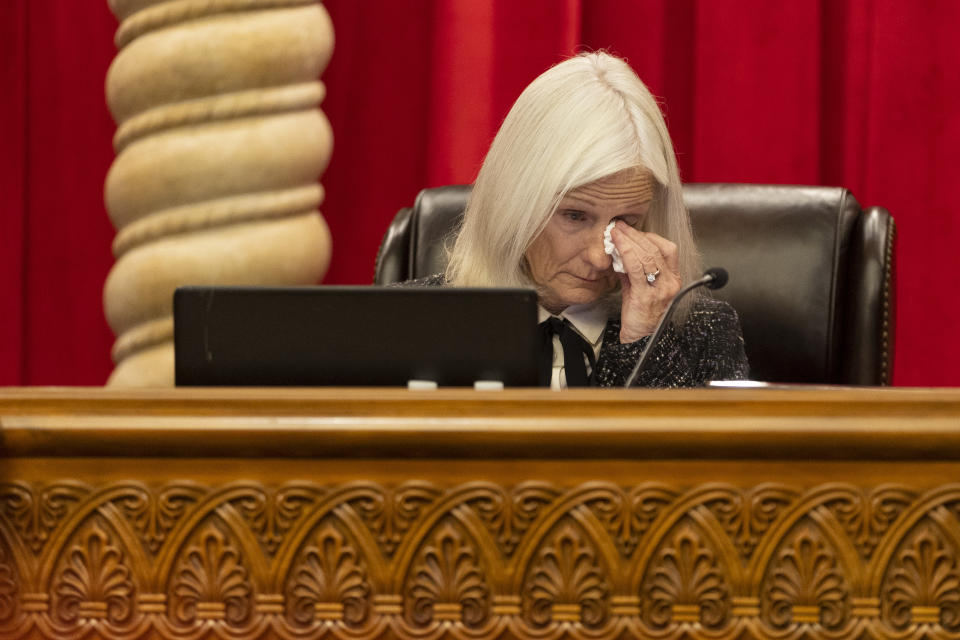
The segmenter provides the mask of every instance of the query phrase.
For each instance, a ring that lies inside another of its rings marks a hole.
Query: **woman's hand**
[[[653,332],[670,302],[682,286],[676,245],[657,234],[639,231],[618,220],[611,233],[611,237],[621,255],[625,273],[619,275],[622,291],[621,326],[620,339],[621,343],[633,342]],[[659,271],[652,285],[647,279],[647,275]]]

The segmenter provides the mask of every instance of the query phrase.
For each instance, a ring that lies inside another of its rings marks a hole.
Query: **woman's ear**
[[[532,280],[531,272],[529,263],[527,257],[526,253],[529,249],[529,245],[524,253],[519,265],[520,273],[525,277],[530,280]]]

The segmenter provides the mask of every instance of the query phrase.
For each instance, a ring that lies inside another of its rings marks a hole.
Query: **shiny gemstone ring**
[[[656,280],[660,273],[660,269],[658,269],[654,272],[650,273],[646,273],[646,279],[649,285],[653,286],[655,284]]]

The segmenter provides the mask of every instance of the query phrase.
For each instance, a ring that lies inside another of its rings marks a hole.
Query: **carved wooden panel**
[[[569,486],[536,481],[505,485],[482,480],[441,486],[421,479],[389,484],[362,481],[339,484],[233,482],[211,487],[184,480],[154,486],[132,481],[92,485],[64,480],[45,483],[6,481],[0,487],[0,638],[297,638],[687,638],[946,638],[960,635],[960,484],[944,484],[933,489],[889,484],[866,488],[836,482],[809,487],[765,483],[756,486],[582,483]]]
[[[420,393],[397,389],[195,389],[132,391],[93,389],[0,389],[0,640],[196,640],[525,639],[881,640],[960,639],[960,390],[804,389],[648,391],[448,390]]]

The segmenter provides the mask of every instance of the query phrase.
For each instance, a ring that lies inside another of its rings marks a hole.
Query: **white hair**
[[[621,59],[602,52],[582,54],[555,65],[535,79],[519,96],[493,141],[476,180],[445,272],[449,283],[459,286],[532,286],[524,254],[552,217],[563,197],[572,190],[628,169],[646,169],[656,181],[654,200],[641,228],[669,239],[678,246],[681,275],[685,284],[700,277],[700,262],[682,198],[681,184],[673,147],[659,105],[634,71]],[[689,304],[678,310],[681,318],[686,315]]]

